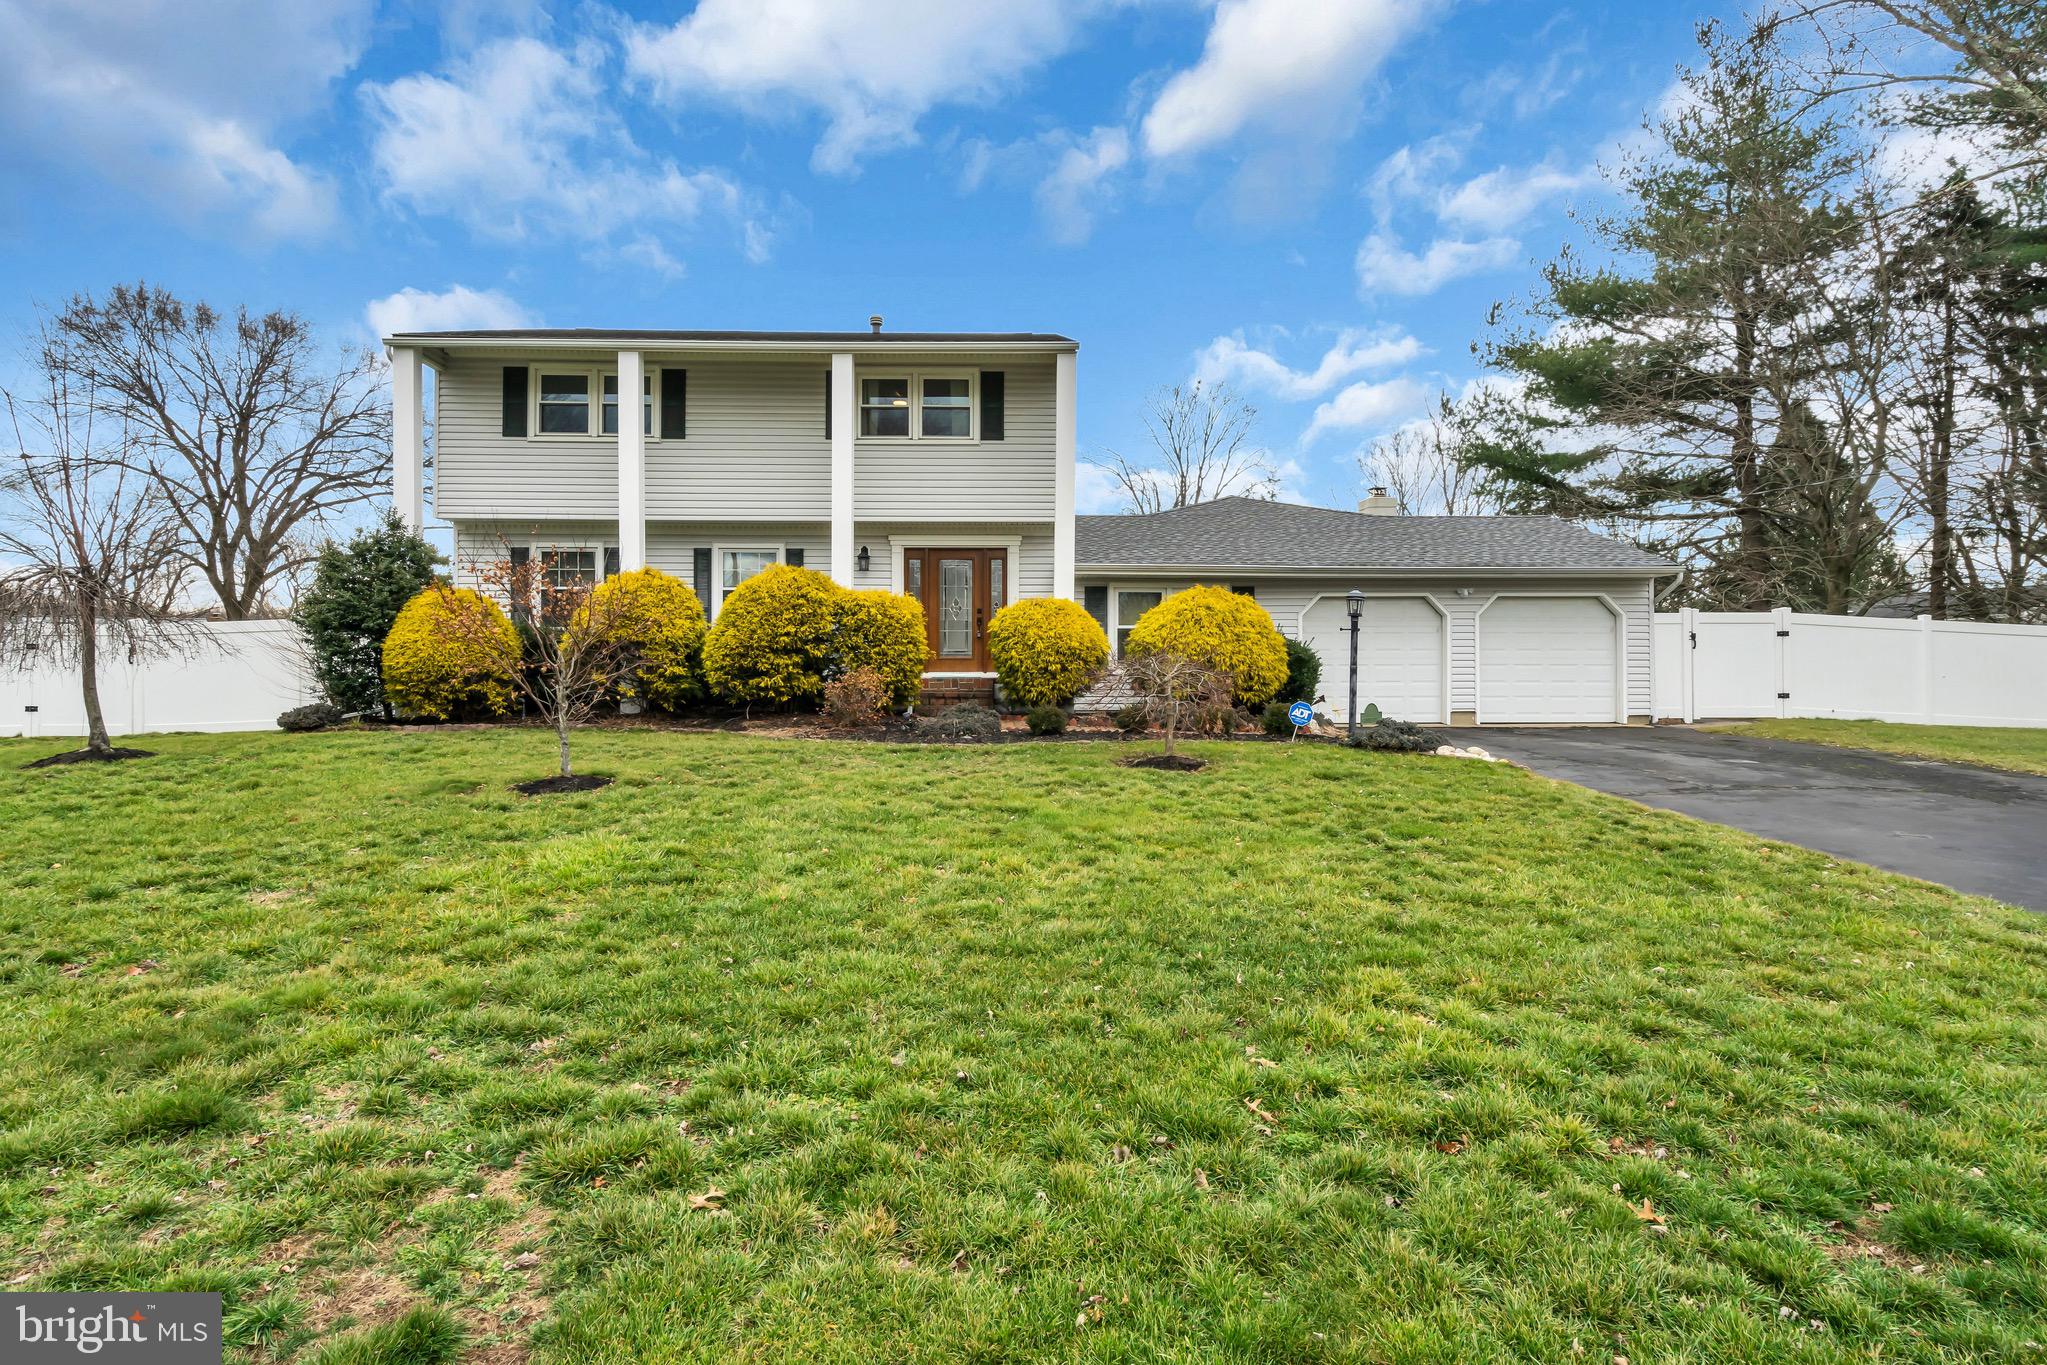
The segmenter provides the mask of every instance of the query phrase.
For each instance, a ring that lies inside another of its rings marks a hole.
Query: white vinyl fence
[[[226,731],[271,729],[279,712],[319,699],[297,628],[288,621],[207,622],[195,647],[183,657],[130,663],[118,645],[102,651],[99,698],[110,733],[118,735],[158,731]],[[75,668],[39,668],[26,671],[0,668],[0,736],[83,736],[87,731],[80,681]]]
[[[1785,609],[1760,613],[1715,613],[1688,609],[1654,616],[1655,682],[1658,717],[1688,721],[1777,717],[1877,719],[1894,722],[1982,726],[2047,727],[2047,627],[1804,614]]]

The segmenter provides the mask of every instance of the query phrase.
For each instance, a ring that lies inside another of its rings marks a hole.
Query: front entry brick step
[[[973,702],[992,707],[996,699],[996,684],[993,678],[927,678],[922,682],[916,709],[925,713],[941,710],[966,702]]]

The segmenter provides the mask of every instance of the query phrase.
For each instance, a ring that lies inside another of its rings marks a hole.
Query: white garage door
[[[1536,722],[1612,722],[1616,720],[1616,618],[1600,600],[1582,597],[1502,597],[1485,608],[1478,620],[1479,690],[1478,719],[1483,723]]]
[[[1425,599],[1410,597],[1374,597],[1365,600],[1359,644],[1359,705],[1376,704],[1386,716],[1423,723],[1444,723],[1443,619]],[[1324,597],[1308,610],[1303,621],[1303,639],[1320,654],[1322,662],[1320,690],[1326,700],[1322,709],[1339,720],[1348,715],[1349,629],[1346,602],[1340,597]]]

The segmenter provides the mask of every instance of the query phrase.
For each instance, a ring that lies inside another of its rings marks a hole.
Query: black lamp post
[[[1362,611],[1366,597],[1361,590],[1353,589],[1347,594],[1346,605],[1350,631],[1350,646],[1348,704],[1348,740],[1354,743],[1358,737],[1358,702],[1357,698],[1359,647]]]

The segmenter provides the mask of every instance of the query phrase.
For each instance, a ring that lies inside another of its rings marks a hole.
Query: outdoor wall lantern
[[[1365,596],[1361,590],[1353,589],[1346,595],[1346,608],[1350,626],[1350,648],[1348,702],[1348,740],[1355,743],[1358,737],[1358,679],[1359,641]]]
[[[867,546],[863,545],[859,548],[856,558],[856,564],[859,571],[864,574],[871,568],[871,557]]]

